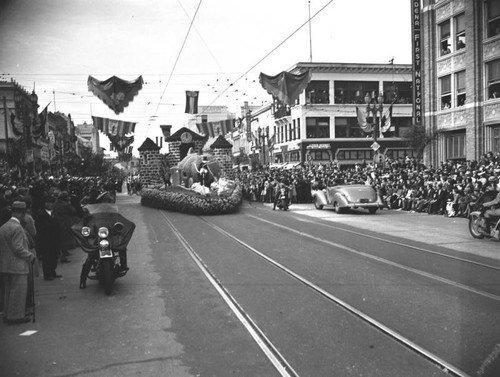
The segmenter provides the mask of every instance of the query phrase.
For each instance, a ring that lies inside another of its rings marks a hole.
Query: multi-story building
[[[489,151],[500,151],[500,0],[480,0],[476,1],[456,0],[423,0],[422,17],[422,49],[424,88],[424,117],[423,122],[427,132],[434,140],[426,150],[426,161],[434,165],[446,160],[476,160]]]
[[[89,143],[83,143],[86,144],[90,143],[91,147],[91,150],[94,154],[101,153],[100,141],[99,132],[96,127],[92,124],[87,124],[86,122],[77,126],[75,130],[76,136],[85,139]]]
[[[408,130],[412,127],[412,72],[410,64],[363,64],[341,63],[298,63],[287,71],[298,75],[309,69],[311,73],[311,80],[294,106],[284,106],[275,100],[269,110],[272,114],[271,120],[263,111],[253,111],[252,116],[252,130],[254,141],[259,147],[259,153],[264,153],[260,161],[294,165],[300,163],[324,164],[335,162],[341,165],[351,165],[365,161],[381,163],[387,158],[413,157],[414,152],[408,145],[406,138]],[[371,100],[380,96],[381,107],[378,116],[386,114],[392,104],[391,128],[384,132],[377,131],[375,139],[373,133],[365,133],[358,123],[357,108],[366,115],[367,99]]]

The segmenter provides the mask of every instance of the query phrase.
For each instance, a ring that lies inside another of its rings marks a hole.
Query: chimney
[[[170,125],[160,125],[160,127],[162,131],[164,138],[165,142],[167,140],[165,139],[171,136],[171,130],[172,126]]]

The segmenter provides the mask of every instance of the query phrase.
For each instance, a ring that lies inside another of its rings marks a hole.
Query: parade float
[[[242,201],[242,189],[239,183],[225,178],[220,164],[216,157],[210,154],[196,154],[191,151],[184,159],[180,161],[177,167],[171,169],[170,180],[171,184],[153,188],[144,188],[141,192],[141,204],[149,207],[180,212],[197,215],[217,215],[231,213],[237,211]]]

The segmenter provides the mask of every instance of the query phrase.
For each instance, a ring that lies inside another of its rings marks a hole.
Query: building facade
[[[490,151],[500,152],[500,0],[490,0],[468,1],[464,0],[422,0],[422,49],[424,88],[424,116],[423,123],[427,133],[433,140],[426,150],[426,161],[433,166],[447,160],[478,160],[481,155]]]
[[[251,118],[251,129],[254,146],[262,156],[261,161],[267,164],[294,165],[301,163],[316,164],[336,163],[342,166],[365,162],[383,163],[386,158],[413,157],[414,151],[408,147],[406,136],[412,125],[412,74],[411,65],[395,64],[309,63],[298,63],[287,71],[298,75],[309,69],[312,78],[294,106],[284,106],[277,101],[273,102],[268,111],[253,111]],[[381,96],[381,113],[386,114],[392,104],[391,128],[384,132],[377,131],[375,139],[373,133],[365,133],[358,124],[357,108],[366,114],[367,104],[365,98],[368,93],[370,100]]]

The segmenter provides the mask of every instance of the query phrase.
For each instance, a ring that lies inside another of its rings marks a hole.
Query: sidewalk
[[[294,214],[321,219],[330,222],[354,227],[360,229],[438,246],[460,252],[493,259],[500,261],[500,242],[492,239],[476,240],[470,234],[468,228],[468,218],[450,218],[438,215],[428,215],[424,213],[412,213],[404,211],[381,209],[374,215],[370,215],[365,210],[351,211],[340,215],[335,213],[333,209],[327,208],[316,210],[313,203],[291,204],[289,211]],[[264,203],[256,202],[271,210],[273,206],[271,203]],[[244,205],[249,204],[246,200]]]

